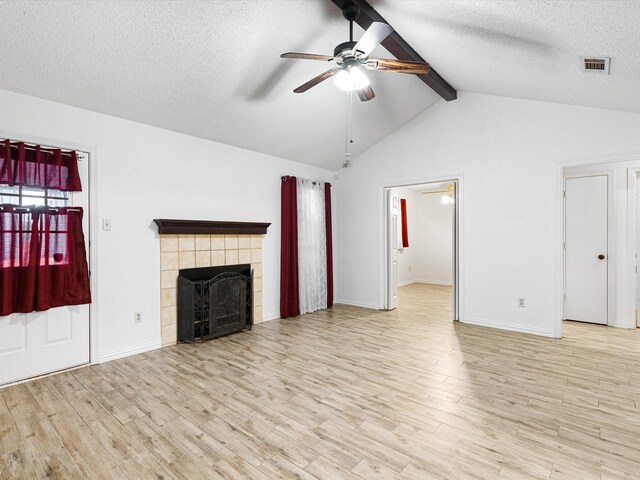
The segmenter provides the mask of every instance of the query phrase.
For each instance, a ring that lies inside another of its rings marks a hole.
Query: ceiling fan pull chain
[[[343,168],[349,168],[352,155],[353,133],[353,91],[349,91],[347,98],[346,128],[345,143],[345,158],[343,164]]]

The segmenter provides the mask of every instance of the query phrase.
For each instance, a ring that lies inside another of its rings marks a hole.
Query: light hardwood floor
[[[401,288],[400,307],[391,313],[341,306],[297,319],[260,324],[252,331],[196,345],[179,345],[53,376],[0,390],[0,474],[2,478],[231,479],[415,480],[430,479],[640,479],[640,334],[634,331],[567,323],[562,341],[451,323],[449,287],[413,285]]]

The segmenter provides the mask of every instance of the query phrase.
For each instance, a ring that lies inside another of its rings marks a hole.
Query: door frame
[[[387,310],[392,310],[391,304],[390,281],[392,274],[389,268],[391,261],[390,257],[392,249],[390,243],[391,232],[389,231],[390,221],[389,215],[391,208],[390,202],[391,200],[391,191],[394,188],[384,188],[383,193],[384,213],[383,211],[384,225],[383,224],[384,232],[384,263],[383,267],[386,271],[385,278],[385,288],[383,300],[383,305],[382,309]],[[397,195],[398,204],[396,205],[398,218],[398,228],[402,229],[402,209],[400,203],[400,197]],[[395,259],[399,262],[399,256]],[[396,276],[400,272],[396,271]],[[396,305],[394,309],[398,306],[396,300]]]
[[[35,135],[28,132],[15,131],[2,129],[0,133],[0,138],[7,138],[62,149],[72,149],[87,154],[88,158],[89,202],[88,208],[89,220],[88,244],[91,297],[92,301],[89,305],[89,364],[99,364],[99,312],[98,249],[99,216],[98,201],[98,148],[94,145],[88,145],[69,139],[53,138]],[[21,383],[25,379],[15,383]]]
[[[639,284],[638,283],[638,276],[636,270],[638,263],[638,250],[637,245],[638,235],[637,231],[640,226],[640,222],[638,222],[638,216],[637,197],[636,192],[640,185],[637,178],[640,173],[640,167],[627,167],[627,220],[628,246],[629,244],[627,260],[628,272],[627,271],[629,285],[633,285],[633,310],[635,313],[635,324],[636,328],[640,327],[640,314],[637,301]]]
[[[607,156],[601,154],[579,158],[570,158],[558,159],[555,165],[555,257],[555,279],[554,286],[556,293],[554,308],[556,321],[555,326],[555,338],[561,338],[563,333],[563,313],[564,275],[563,252],[564,230],[564,203],[563,198],[564,176],[565,170],[575,167],[582,167],[586,170],[600,164],[604,168],[609,167],[615,173],[615,164],[630,162],[640,162],[640,152],[633,153]],[[629,285],[635,285],[636,280],[634,274],[634,249],[626,249],[626,255],[622,252],[628,271],[625,277],[625,284],[619,286],[624,289]],[[631,225],[635,225],[636,219],[627,217],[627,222],[625,226],[627,231],[627,241],[635,239],[636,232],[631,230]],[[627,192],[627,202],[633,202],[633,192]],[[631,215],[630,211],[635,211],[636,206],[631,206],[631,209],[627,208],[627,215]],[[614,240],[610,237],[610,245],[617,250]],[[629,305],[635,308],[635,298],[629,301]],[[625,327],[623,324],[613,326]],[[632,169],[640,168],[633,165]],[[627,186],[629,181],[627,176]],[[635,278],[630,279],[631,275]]]
[[[566,269],[566,183],[567,179],[586,178],[601,176],[607,177],[607,299],[607,326],[612,326],[615,322],[615,264],[616,258],[614,244],[615,246],[615,210],[614,206],[615,180],[615,171],[605,170],[581,171],[567,172],[565,168],[563,176],[562,189],[563,189],[562,200],[562,299],[561,307],[562,309],[561,321],[565,320]],[[579,165],[576,170],[580,168]]]
[[[453,235],[454,239],[453,260],[453,276],[452,283],[453,309],[452,313],[454,322],[464,318],[464,268],[463,245],[464,241],[463,228],[463,212],[464,206],[463,195],[464,189],[463,185],[464,179],[462,174],[431,177],[424,179],[391,182],[379,185],[379,259],[381,263],[379,278],[379,309],[384,311],[387,307],[387,298],[389,275],[387,258],[388,252],[388,228],[385,190],[391,188],[399,188],[422,184],[448,182],[456,182],[454,205],[454,212]]]

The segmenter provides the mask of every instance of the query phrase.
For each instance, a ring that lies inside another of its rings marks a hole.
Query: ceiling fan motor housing
[[[334,57],[338,57],[347,52],[351,52],[355,46],[357,42],[353,41],[349,41],[340,44],[335,47],[334,52]]]

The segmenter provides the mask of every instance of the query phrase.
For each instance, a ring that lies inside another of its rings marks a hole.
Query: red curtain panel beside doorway
[[[407,208],[406,199],[400,199],[401,212],[402,232],[402,247],[405,248],[409,247],[408,233],[407,212]]]

